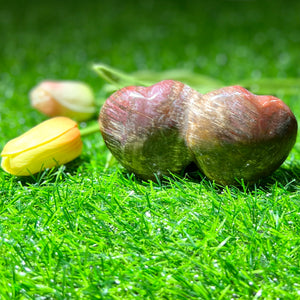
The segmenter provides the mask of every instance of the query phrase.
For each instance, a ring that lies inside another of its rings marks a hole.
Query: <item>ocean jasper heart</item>
[[[189,102],[188,107],[188,123],[186,133],[186,142],[195,159],[198,166],[207,177],[221,184],[235,184],[242,179],[246,182],[252,182],[269,175],[283,163],[295,143],[297,132],[297,122],[294,115],[286,104],[278,98],[271,96],[258,96],[239,86],[230,86],[213,91]]]

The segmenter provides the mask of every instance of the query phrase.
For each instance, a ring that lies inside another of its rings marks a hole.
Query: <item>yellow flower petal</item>
[[[82,150],[82,143],[80,133],[76,123],[72,120],[64,117],[57,117],[48,120],[36,126],[17,138],[14,139],[7,143],[1,154],[2,158],[1,167],[7,172],[14,175],[24,176],[36,173],[46,168],[51,168],[69,162],[79,156]]]
[[[55,139],[71,129],[77,127],[77,123],[69,118],[63,117],[56,117],[45,121],[34,127],[20,136],[8,142],[5,146],[1,154],[3,156],[14,154],[30,150],[32,148],[38,147],[42,144],[48,143],[52,140]]]

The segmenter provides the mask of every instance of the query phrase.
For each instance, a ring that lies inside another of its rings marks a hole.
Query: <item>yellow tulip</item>
[[[61,116],[66,116],[78,121],[82,121],[90,119],[94,115],[96,110],[95,105],[95,101],[93,92],[87,84],[77,81],[68,81],[43,81],[31,90],[29,94],[30,101],[32,106],[44,114],[50,117]]]
[[[75,121],[65,117],[55,117],[39,124],[20,136],[8,142],[3,149],[1,154],[2,158],[1,167],[7,172],[13,175],[24,176],[31,175],[47,168],[50,168],[64,164],[71,161],[80,155],[82,150],[82,142],[79,130]]]

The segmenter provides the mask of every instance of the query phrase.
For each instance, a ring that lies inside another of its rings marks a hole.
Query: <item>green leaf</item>
[[[146,82],[153,84],[162,80],[168,80],[166,79],[176,80],[184,83],[188,85],[201,93],[205,93],[215,89],[222,88],[225,84],[221,81],[213,78],[209,76],[193,72],[193,71],[185,69],[171,69],[162,72],[158,72],[146,70],[144,70],[133,73],[134,77],[141,81]]]
[[[117,89],[119,89],[125,86],[134,85],[145,85],[145,83],[140,81],[135,77],[127,74],[119,70],[113,68],[104,64],[94,64],[92,68],[100,77],[106,81],[111,85]]]
[[[184,83],[188,85],[201,93],[205,93],[210,91],[216,89],[223,87],[224,83],[219,80],[213,78],[206,75],[196,73],[190,70],[184,69],[173,69],[165,71],[159,72],[148,70],[142,70],[129,74],[127,74],[121,71],[111,67],[104,64],[93,64],[93,70],[103,79],[108,83],[103,86],[104,92],[111,93],[123,87],[132,85],[149,86],[163,80],[176,80]]]
[[[299,95],[300,91],[300,78],[261,78],[259,79],[247,79],[240,82],[238,84],[250,90],[251,92],[259,94],[263,94],[280,95],[280,96],[285,95]]]

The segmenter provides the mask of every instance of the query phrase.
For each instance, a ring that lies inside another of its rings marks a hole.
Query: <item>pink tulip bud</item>
[[[78,121],[82,121],[90,119],[94,114],[96,110],[95,105],[95,101],[93,92],[89,86],[84,83],[76,81],[43,81],[31,90],[29,94],[31,105],[44,114],[50,117],[59,116],[66,116]]]

